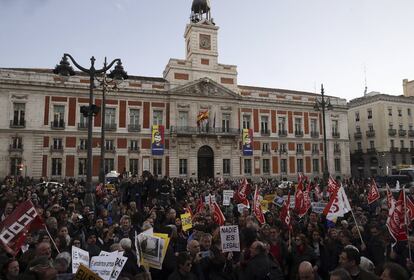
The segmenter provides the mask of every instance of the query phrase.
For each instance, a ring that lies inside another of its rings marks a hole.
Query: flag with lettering
[[[247,197],[250,191],[249,185],[247,179],[245,178],[243,178],[239,187],[236,191],[234,195],[234,200],[235,198],[236,203],[241,204],[239,203],[246,205],[246,206],[250,204],[249,203]]]
[[[221,226],[223,226],[225,221],[225,218],[217,202],[213,202],[212,204],[213,212],[213,218],[215,223]]]
[[[407,240],[407,233],[405,220],[404,207],[404,192],[400,191],[399,199],[396,202],[395,200],[391,201],[391,205],[386,223],[388,229],[390,234],[396,242],[399,241],[403,241]]]
[[[304,190],[304,185],[303,181],[304,177],[300,175],[299,176],[299,180],[298,185],[296,189],[295,196],[295,210],[299,217],[301,218],[306,214],[310,207],[310,200],[308,201],[309,196],[307,190]],[[307,198],[305,198],[306,195]]]
[[[253,210],[256,217],[260,224],[264,224],[265,222],[265,218],[261,208],[261,206],[259,198],[258,186],[256,185],[254,196],[253,205]]]
[[[374,202],[380,198],[380,193],[379,193],[377,185],[374,179],[371,179],[370,188],[367,196],[368,204],[370,204]]]
[[[17,254],[19,251],[25,240],[27,232],[36,229],[44,228],[45,226],[41,218],[38,214],[33,203],[29,200],[21,203],[4,221],[0,223],[0,241],[9,247]]]
[[[327,190],[329,193],[331,197],[336,191],[337,190],[338,190],[340,186],[332,176],[330,176],[328,180],[328,185]]]
[[[284,201],[280,214],[280,219],[284,225],[285,224],[288,228],[290,232],[292,229],[291,219],[290,210],[290,192],[289,192],[287,197],[287,201]]]
[[[325,215],[327,219],[331,221],[336,222],[336,221],[338,217],[342,217],[347,213],[351,211],[351,207],[348,199],[343,187],[341,186],[331,195],[330,199],[323,212],[323,215]]]

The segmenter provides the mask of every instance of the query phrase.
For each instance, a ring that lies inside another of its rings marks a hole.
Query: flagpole
[[[44,227],[51,241],[58,253],[59,255],[60,253],[60,252],[53,238],[48,230],[46,225],[44,225]]]
[[[353,210],[351,208],[351,213],[355,223],[356,227],[358,231],[359,236],[361,241],[361,244],[365,244],[362,237],[359,226],[356,220]]]
[[[404,217],[406,229],[407,235],[407,239],[409,235],[408,223],[406,207],[406,199],[405,190],[405,186],[403,186],[403,194],[404,210]],[[408,245],[409,255],[410,261],[412,261],[411,252],[411,246],[409,240],[407,240]]]

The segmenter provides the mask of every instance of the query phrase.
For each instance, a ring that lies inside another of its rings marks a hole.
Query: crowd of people
[[[109,252],[120,251],[128,259],[117,279],[161,279],[165,280],[188,279],[212,280],[295,279],[305,280],[320,279],[346,280],[353,279],[381,279],[406,280],[414,273],[414,252],[414,235],[408,235],[408,241],[394,243],[385,225],[389,214],[384,193],[376,203],[368,205],[366,199],[369,180],[345,180],[341,181],[354,211],[335,221],[328,221],[324,215],[311,209],[301,219],[292,211],[290,228],[280,220],[281,206],[276,203],[269,203],[264,223],[260,223],[251,209],[238,207],[233,198],[229,206],[222,206],[223,190],[238,190],[241,179],[221,179],[203,181],[178,178],[157,178],[147,173],[140,177],[120,178],[120,184],[111,190],[101,185],[96,188],[94,206],[88,205],[85,199],[87,192],[84,182],[68,178],[61,184],[43,184],[28,178],[8,177],[2,182],[0,192],[0,217],[3,222],[20,203],[30,199],[47,227],[26,233],[23,245],[16,251],[0,240],[0,260],[2,269],[0,279],[71,279],[71,253],[72,245],[88,251],[90,256],[97,256],[103,250]],[[134,242],[136,234],[152,228],[154,232],[168,234],[170,241],[160,270],[140,265]],[[208,204],[202,203],[207,195],[213,195],[225,218],[225,225],[239,225],[240,252],[222,252],[219,227]],[[283,188],[277,180],[264,179],[257,182],[250,182],[251,192],[246,195],[252,206],[253,193],[256,185],[262,197],[271,194],[282,197],[290,190],[294,192],[294,185]],[[192,229],[184,231],[180,214],[192,212]],[[328,197],[318,199],[328,201]]]

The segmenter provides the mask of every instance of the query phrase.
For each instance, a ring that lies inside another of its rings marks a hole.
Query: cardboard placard
[[[89,267],[89,252],[86,251],[75,246],[72,246],[72,273],[76,273],[80,265],[82,264],[87,267]]]
[[[234,251],[239,252],[240,250],[239,230],[237,225],[233,225],[231,226],[222,226],[220,227],[221,247],[223,252],[227,252]]]
[[[234,191],[232,190],[223,190],[223,205],[225,206],[229,206],[230,204],[230,202],[234,195]]]
[[[192,228],[192,218],[190,213],[184,213],[186,214],[181,214],[180,216],[182,224],[182,227],[183,231],[187,231]]]
[[[92,271],[87,267],[81,263],[78,268],[75,275],[74,274],[73,280],[104,280]]]

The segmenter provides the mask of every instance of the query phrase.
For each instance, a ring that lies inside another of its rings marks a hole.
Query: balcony
[[[286,137],[287,135],[287,131],[285,130],[279,130],[278,133],[279,137]]]
[[[21,120],[15,119],[14,120],[10,120],[10,128],[25,128],[25,120]]]
[[[87,150],[87,146],[85,145],[80,145],[77,147],[77,151],[80,152],[86,152]]]
[[[410,137],[414,137],[414,130],[408,130],[408,136]]]
[[[236,128],[219,127],[217,128],[209,128],[203,129],[198,127],[178,126],[173,127],[173,125],[170,130],[170,132],[178,135],[181,136],[197,135],[204,136],[232,136],[232,137],[241,135],[240,134],[240,130]]]
[[[319,150],[312,150],[312,155],[319,155]]]
[[[61,130],[65,129],[65,122],[62,120],[55,120],[50,123],[51,129],[57,130]]]
[[[296,151],[296,154],[299,155],[303,155],[304,154],[304,150],[302,149],[300,149]]]
[[[403,129],[399,129],[398,132],[399,136],[403,137],[407,135],[407,131]]]
[[[262,155],[270,155],[270,150],[262,150]]]
[[[341,153],[341,149],[334,149],[334,154],[336,155],[340,155]]]
[[[105,123],[104,126],[105,131],[116,131],[117,127],[117,124],[115,123]]]
[[[402,147],[401,149],[400,147],[400,152],[403,153],[408,153],[409,152],[409,148],[406,148]]]
[[[317,131],[311,131],[311,137],[314,138],[319,138],[319,132]]]
[[[128,147],[128,153],[140,153],[140,147]]]
[[[50,146],[50,151],[53,152],[57,152],[62,153],[63,151],[63,145],[54,145]]]
[[[22,153],[23,151],[23,144],[15,145],[11,144],[9,147],[9,152],[13,152]]]
[[[356,149],[355,152],[357,154],[362,154],[363,152],[363,150],[361,149]]]
[[[115,147],[105,147],[105,152],[108,153],[115,153],[116,151]]]
[[[288,153],[287,149],[282,149],[277,152],[281,155],[287,155]]]
[[[367,148],[367,153],[370,154],[375,154],[376,152],[376,148]]]
[[[369,130],[367,131],[366,132],[366,136],[370,138],[371,137],[375,137],[375,130]]]
[[[335,138],[340,138],[340,133],[335,131],[332,132],[332,137]]]
[[[391,147],[390,150],[391,153],[397,153],[398,152],[398,148],[394,147]]]
[[[270,130],[266,129],[265,130],[261,130],[260,132],[261,136],[270,136]]]
[[[395,136],[397,132],[397,130],[395,129],[390,128],[389,130],[388,128],[388,132],[389,136]]]
[[[359,132],[355,132],[354,135],[354,139],[362,139],[362,133],[360,130]]]
[[[88,128],[88,123],[86,122],[81,122],[79,123],[78,124],[78,130],[87,130]]]
[[[303,137],[304,134],[302,130],[295,130],[295,137]]]
[[[131,132],[140,132],[141,130],[141,125],[137,124],[129,124],[128,127],[128,131]]]

